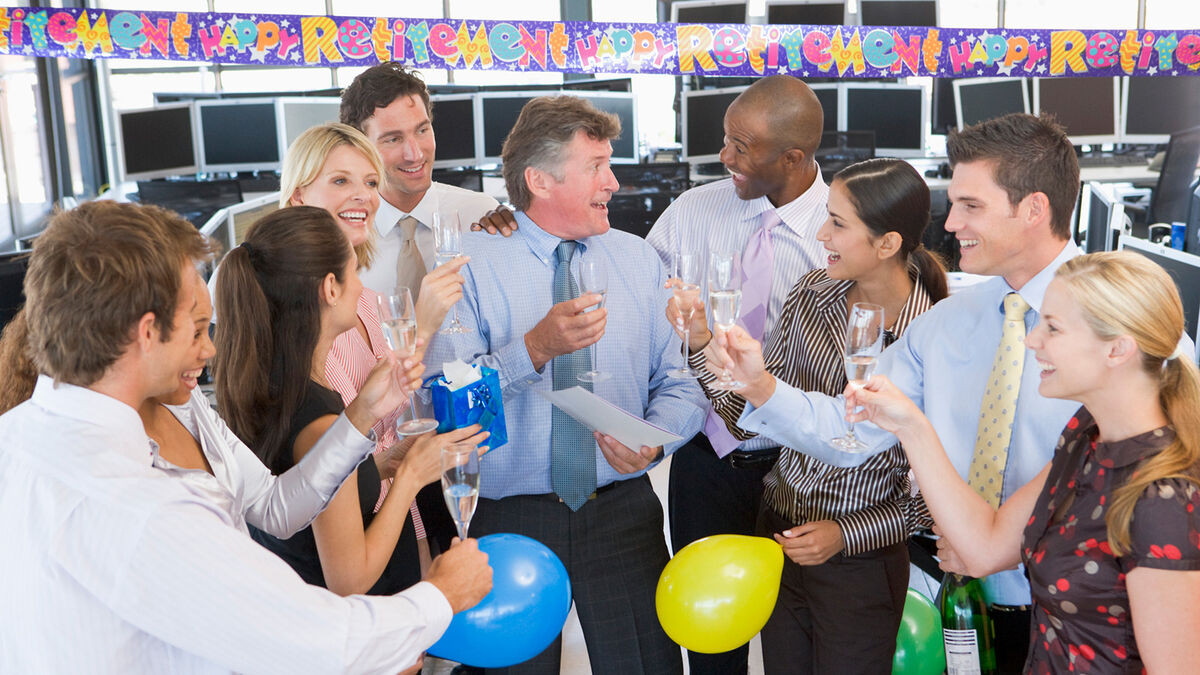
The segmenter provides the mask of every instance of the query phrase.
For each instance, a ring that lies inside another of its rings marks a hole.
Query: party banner
[[[113,10],[0,7],[0,54],[82,58],[132,58],[236,64],[304,66],[362,66],[393,59],[418,68],[597,73],[732,76],[755,76],[783,73],[804,77],[872,78],[914,76],[955,77],[1037,76],[1171,76],[1200,74],[1200,30],[997,30],[909,27],[507,21],[187,12],[149,12]]]

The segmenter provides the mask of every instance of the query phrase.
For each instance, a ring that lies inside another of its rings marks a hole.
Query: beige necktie
[[[424,261],[416,244],[415,235],[419,222],[416,218],[409,216],[404,216],[397,225],[401,232],[401,246],[396,262],[397,268],[396,287],[406,286],[410,289],[414,302],[418,299],[420,284],[426,273]]]
[[[974,453],[968,475],[968,483],[994,507],[998,507],[1002,499],[1003,480],[1024,363],[1025,314],[1031,307],[1017,292],[1010,292],[1004,299],[1005,324],[982,403]]]

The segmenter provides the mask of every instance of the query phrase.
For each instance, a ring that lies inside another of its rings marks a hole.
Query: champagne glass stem
[[[685,369],[689,367],[690,345],[690,320],[685,320],[684,325],[683,356]]]

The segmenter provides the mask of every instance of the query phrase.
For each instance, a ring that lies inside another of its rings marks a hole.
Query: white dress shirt
[[[152,449],[136,411],[113,398],[41,376],[31,399],[0,417],[0,530],[5,536],[0,552],[0,673],[266,673],[321,672],[394,673],[410,665],[443,633],[452,616],[445,596],[427,582],[391,597],[341,596],[303,583],[290,567],[237,530],[229,514],[151,465]]]
[[[774,251],[774,264],[767,316],[764,326],[764,352],[770,348],[775,335],[774,328],[790,290],[803,275],[814,269],[827,267],[827,254],[822,243],[816,239],[816,232],[828,217],[827,204],[829,188],[821,179],[819,171],[812,185],[795,200],[775,208],[765,196],[750,200],[737,197],[731,178],[703,185],[684,192],[663,212],[646,238],[670,271],[673,255],[679,251],[699,254],[703,270],[707,268],[710,251],[744,251],[748,242],[761,226],[763,212],[774,208],[784,224],[772,230],[771,239]],[[737,447],[741,450],[760,450],[779,446],[778,442],[765,436],[749,439]]]
[[[402,243],[402,233],[396,226],[402,218],[412,215],[419,223],[415,233],[416,242],[428,272],[435,268],[435,256],[432,225],[434,211],[444,215],[458,213],[464,230],[500,204],[489,195],[449,185],[433,182],[417,206],[409,214],[401,211],[381,197],[380,205],[375,217],[375,225],[378,236],[376,240],[376,253],[371,268],[360,271],[360,278],[365,286],[383,295],[390,294],[396,285],[396,266]]]

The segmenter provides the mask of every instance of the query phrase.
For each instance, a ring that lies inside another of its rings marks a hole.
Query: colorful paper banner
[[[1200,74],[1200,31],[1003,29],[999,30],[906,27],[505,21],[189,12],[149,12],[114,10],[0,7],[0,54],[81,58],[132,58],[236,64],[304,66],[361,66],[392,59],[420,68],[676,75],[753,76],[780,73],[811,77],[867,78],[917,76],[956,77],[1037,76],[1168,76]]]

